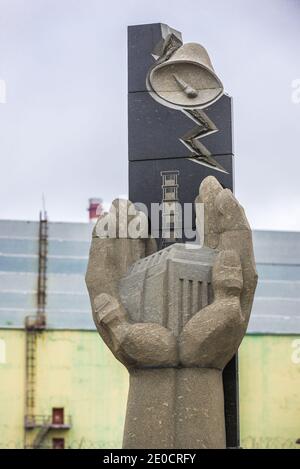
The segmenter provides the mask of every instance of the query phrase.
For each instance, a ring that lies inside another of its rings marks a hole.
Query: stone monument
[[[226,93],[214,67],[217,63],[200,44],[185,43],[181,32],[165,24],[154,23],[128,26],[128,154],[129,198],[134,204],[139,203],[146,205],[151,219],[151,230],[157,241],[158,249],[163,249],[169,242],[164,235],[164,226],[167,222],[167,214],[162,210],[161,221],[150,215],[154,204],[163,204],[167,210],[179,202],[182,209],[174,212],[174,228],[181,225],[184,229],[179,237],[175,228],[172,240],[178,242],[192,242],[195,235],[195,211],[190,218],[189,212],[199,191],[199,185],[206,177],[211,175],[217,178],[223,188],[234,189],[234,155],[232,113],[233,99]],[[234,356],[224,369],[223,375],[227,448],[239,447],[238,357]]]
[[[120,231],[124,232],[124,224],[133,222],[142,225],[145,215],[134,208],[130,202],[114,201],[106,220],[115,225],[117,235],[113,238],[101,236],[96,224],[93,235],[86,280],[90,296],[94,320],[101,337],[115,356],[129,371],[130,383],[123,443],[123,448],[164,448],[177,449],[200,448],[226,448],[226,438],[222,370],[235,354],[243,338],[247,328],[257,281],[251,231],[243,209],[229,189],[224,189],[212,175],[202,181],[196,202],[204,203],[205,218],[204,222],[205,242],[203,247],[174,244],[156,253],[156,241],[141,231],[141,237],[134,239],[120,237]]]

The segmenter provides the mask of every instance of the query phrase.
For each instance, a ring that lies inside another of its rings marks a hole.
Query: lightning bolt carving
[[[181,111],[194,121],[197,125],[196,127],[179,139],[191,152],[192,156],[188,159],[194,162],[214,169],[221,172],[228,173],[215,159],[209,151],[206,146],[199,141],[199,139],[218,131],[218,129],[211,119],[202,111],[195,109],[190,110],[184,109],[186,110]]]

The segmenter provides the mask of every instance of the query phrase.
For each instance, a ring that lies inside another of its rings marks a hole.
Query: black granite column
[[[170,31],[167,25],[157,24],[136,25],[128,27],[128,127],[129,183],[129,199],[135,203],[140,202],[146,205],[150,214],[151,203],[162,203],[162,173],[166,171],[176,172],[178,188],[178,197],[181,204],[193,202],[198,193],[201,181],[209,175],[215,176],[224,187],[233,190],[234,177],[233,172],[233,150],[232,135],[231,98],[226,94],[218,101],[204,111],[217,127],[219,131],[201,139],[201,143],[207,147],[215,160],[229,173],[220,172],[208,167],[196,163],[188,159],[192,155],[179,139],[196,126],[195,122],[188,118],[183,112],[163,106],[152,98],[146,88],[146,78],[149,68],[156,62],[151,54],[155,47]],[[227,447],[239,447],[238,394],[238,381],[237,358],[235,357],[227,366],[223,373],[227,442]],[[195,229],[195,221],[194,216],[189,225],[185,227],[187,231]],[[158,226],[157,231],[157,237],[161,237],[161,232]],[[172,30],[177,37],[182,37],[179,32]],[[199,37],[200,42],[206,39]]]

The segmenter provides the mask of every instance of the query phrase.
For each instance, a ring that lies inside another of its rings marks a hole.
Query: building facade
[[[45,323],[43,327],[26,327],[26,318],[37,315],[39,277],[41,273],[40,226],[39,222],[13,221],[2,220],[0,227],[0,448],[11,448],[117,448],[121,445],[128,387],[127,371],[115,359],[99,337],[92,320],[89,301],[84,281],[92,228],[92,223],[47,223],[47,234]],[[296,442],[300,437],[300,287],[300,233],[256,231],[253,236],[259,277],[259,282],[248,332],[239,350],[241,445],[248,448],[300,448]],[[30,406],[31,420],[27,419]]]

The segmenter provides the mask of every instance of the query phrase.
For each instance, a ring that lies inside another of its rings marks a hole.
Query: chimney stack
[[[103,202],[101,198],[90,198],[89,201],[89,206],[88,210],[89,214],[89,221],[92,222],[96,222],[99,216],[103,214]]]

